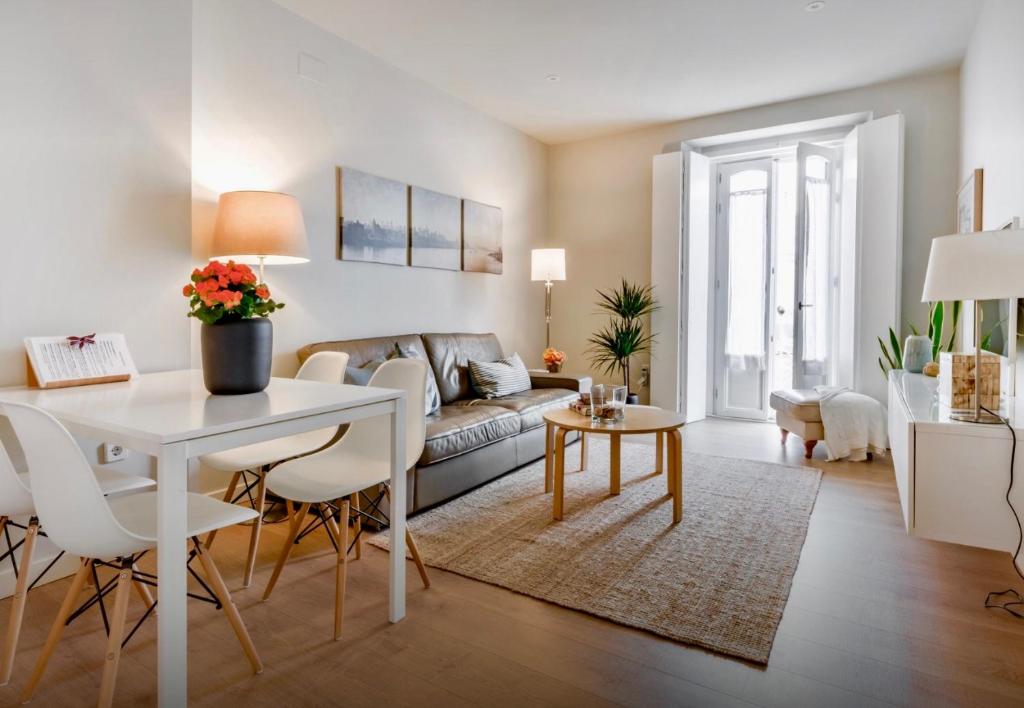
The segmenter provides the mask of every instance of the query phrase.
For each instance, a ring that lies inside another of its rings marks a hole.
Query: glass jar
[[[614,422],[619,422],[624,420],[626,403],[628,392],[627,386],[622,385],[612,387],[611,392],[611,411],[610,420]]]
[[[597,423],[601,422],[606,402],[606,390],[604,384],[596,384],[591,387],[590,395],[591,423]]]

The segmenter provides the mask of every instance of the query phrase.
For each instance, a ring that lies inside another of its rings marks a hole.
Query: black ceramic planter
[[[254,393],[264,390],[269,383],[271,370],[273,333],[271,320],[261,317],[214,324],[202,324],[201,339],[204,382],[210,394],[231,395]]]
[[[639,395],[635,393],[628,393],[626,400],[627,405],[638,405],[640,402]]]

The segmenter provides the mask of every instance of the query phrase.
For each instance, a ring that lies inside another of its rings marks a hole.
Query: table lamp
[[[546,337],[546,347],[550,349],[551,297],[553,281],[566,281],[565,256],[565,249],[557,248],[548,248],[546,249],[532,249],[531,254],[531,281],[545,281],[545,307]]]
[[[211,248],[211,259],[232,260],[238,263],[259,265],[259,282],[264,282],[264,265],[303,263],[309,261],[307,239],[300,204],[295,197],[283,193],[259,191],[236,191],[220,194]]]
[[[973,411],[951,413],[950,417],[956,420],[975,423],[1001,423],[1001,418],[981,409],[979,393],[981,389],[981,301],[1024,297],[1024,230],[1009,229],[939,237],[932,240],[922,298],[923,303],[954,300],[974,300],[975,379]]]

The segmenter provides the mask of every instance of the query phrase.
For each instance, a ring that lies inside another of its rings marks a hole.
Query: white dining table
[[[187,705],[187,557],[186,530],[189,459],[254,443],[318,429],[334,427],[360,419],[386,415],[390,422],[390,541],[388,619],[397,623],[405,615],[405,537],[406,515],[405,425],[406,394],[400,390],[274,378],[262,393],[219,397],[207,393],[199,370],[180,370],[141,375],[128,382],[49,390],[21,387],[0,389],[0,400],[33,404],[53,415],[74,435],[121,445],[156,458],[158,513],[158,698],[160,707]]]

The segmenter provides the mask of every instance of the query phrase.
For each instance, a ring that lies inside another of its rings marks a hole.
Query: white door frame
[[[764,420],[768,419],[768,383],[771,379],[771,353],[772,321],[770,305],[773,299],[774,217],[775,158],[768,157],[724,162],[717,164],[716,193],[714,300],[715,305],[713,404],[714,414],[718,416]],[[728,176],[750,169],[766,171],[768,178],[765,216],[766,222],[765,287],[763,311],[766,367],[760,373],[760,405],[756,407],[740,407],[728,405],[728,383],[725,356],[725,342],[728,311],[728,250],[729,246],[728,229],[729,219]]]

